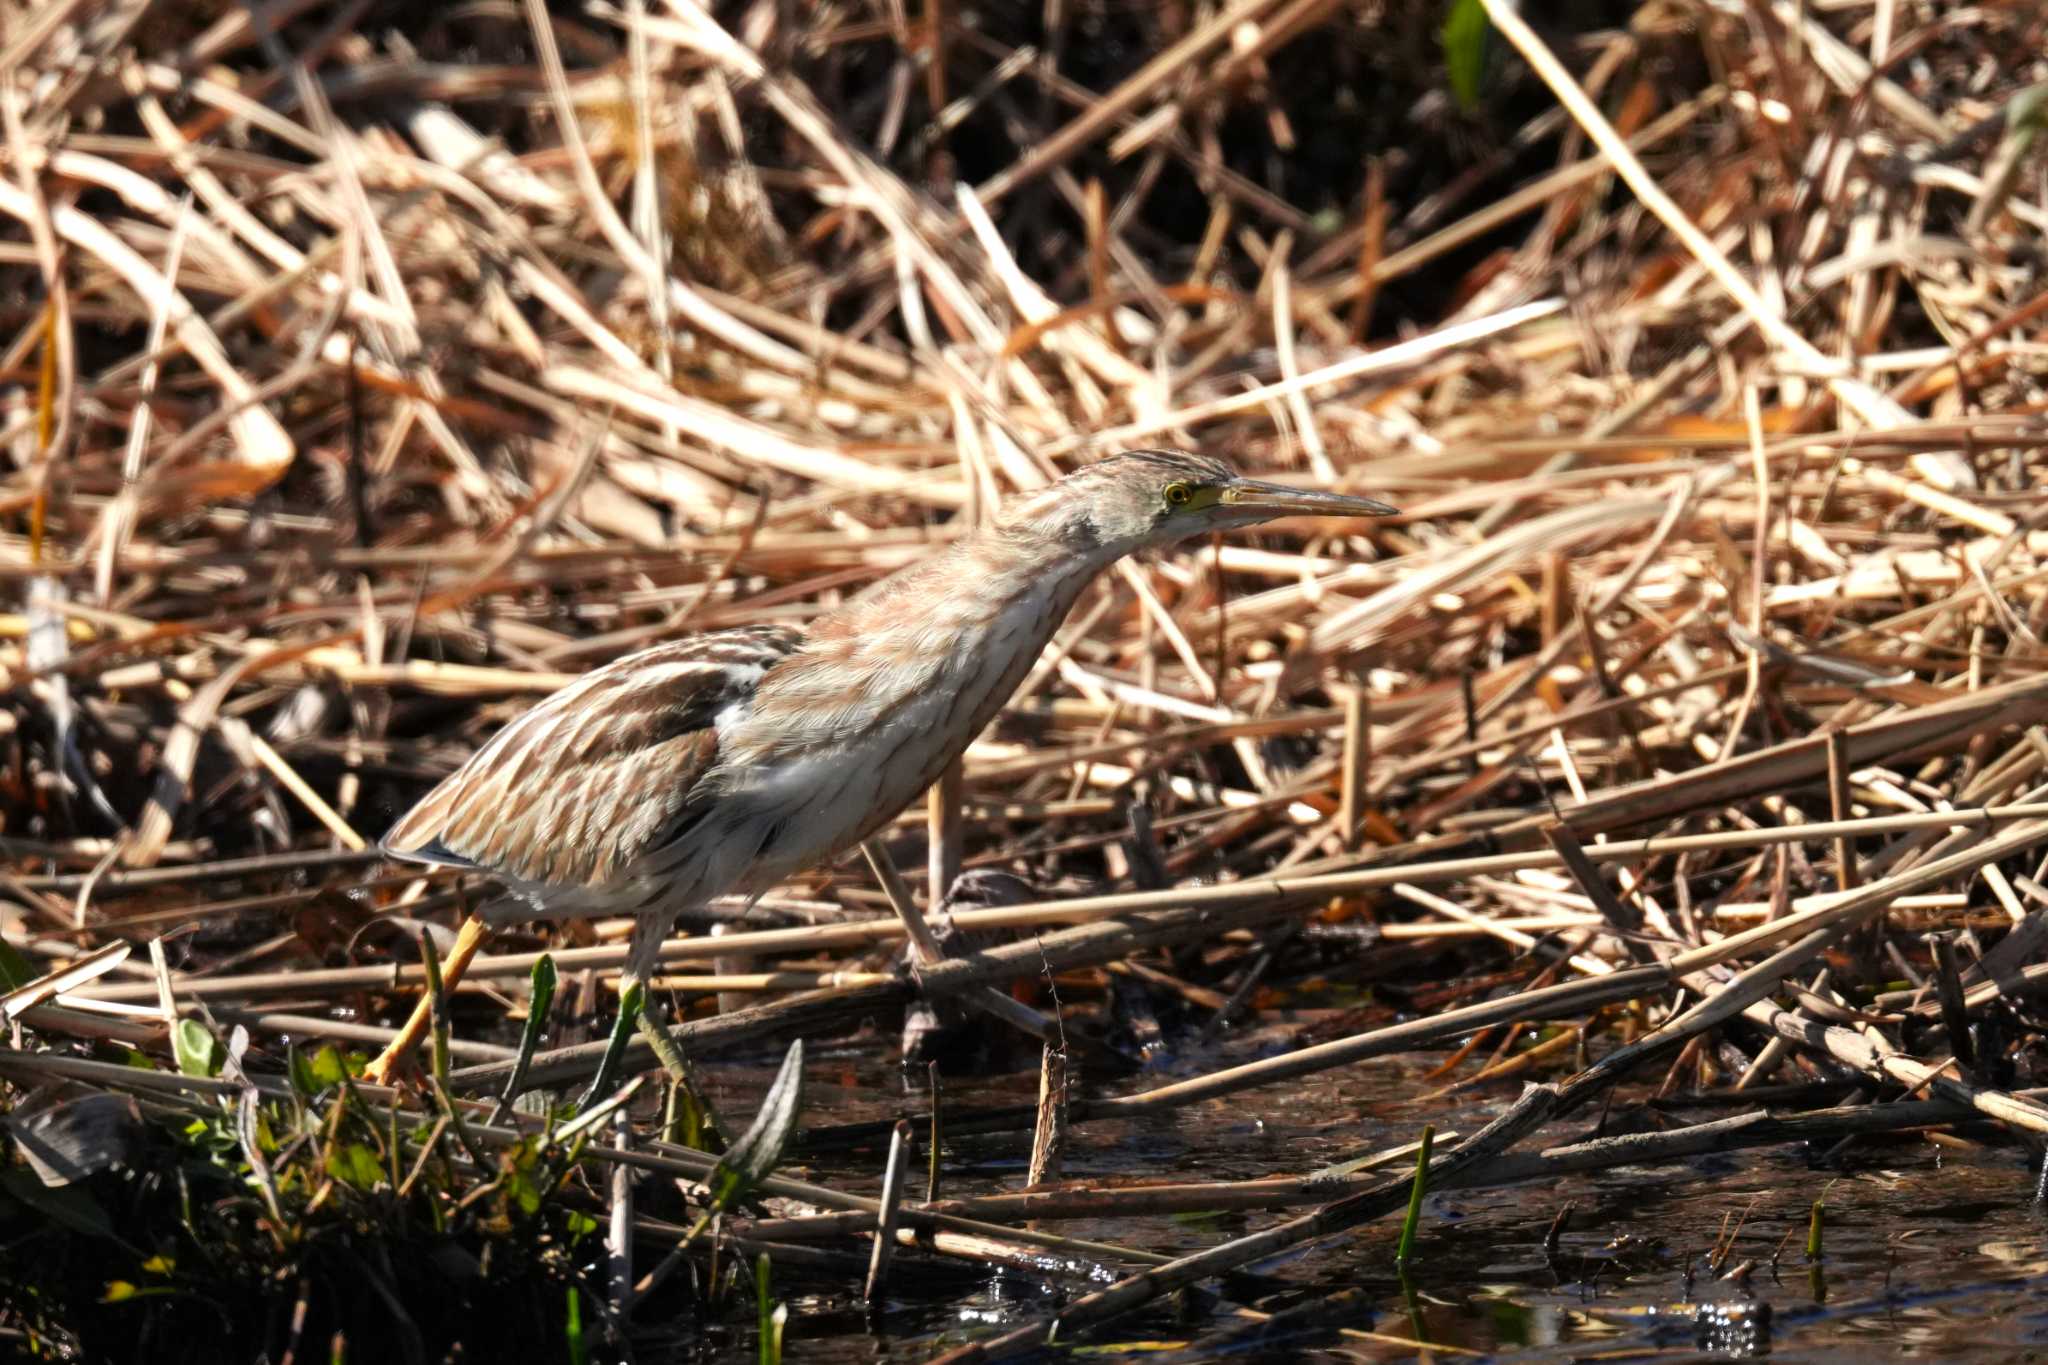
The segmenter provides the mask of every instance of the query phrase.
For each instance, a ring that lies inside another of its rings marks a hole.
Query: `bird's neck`
[[[943,635],[975,636],[1026,603],[1045,607],[1045,636],[1031,646],[1035,654],[1087,585],[1120,555],[1098,546],[1073,544],[1035,530],[987,526],[968,534],[937,555],[901,570],[812,624],[812,639],[846,638],[873,642],[878,649],[895,650],[909,637],[937,647]],[[967,648],[969,641],[962,637],[956,647]]]
[[[920,791],[943,763],[958,755],[1009,698],[1085,588],[1115,556],[999,527],[974,533],[938,555],[909,567],[813,622],[802,649],[768,675],[751,705],[750,717],[728,746],[734,754],[756,759],[847,743],[857,736],[887,736],[901,726],[922,735],[925,755],[904,779]]]

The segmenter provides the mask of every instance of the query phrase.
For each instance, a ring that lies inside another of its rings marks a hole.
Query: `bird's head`
[[[1117,554],[1166,546],[1209,532],[1243,527],[1290,516],[1391,516],[1397,509],[1370,499],[1243,478],[1221,460],[1174,450],[1139,450],[1116,455],[1080,469],[1015,506],[1006,520],[1061,537],[1071,543]]]

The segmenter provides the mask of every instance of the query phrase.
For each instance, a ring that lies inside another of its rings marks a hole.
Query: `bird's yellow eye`
[[[1169,506],[1178,507],[1186,506],[1192,498],[1192,491],[1186,483],[1180,482],[1176,482],[1168,484],[1163,492]]]

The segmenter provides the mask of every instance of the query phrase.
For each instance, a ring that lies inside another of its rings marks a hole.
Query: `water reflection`
[[[1271,1315],[1355,1294],[1361,1310],[1280,1347],[1233,1349],[1235,1359],[1570,1361],[1643,1358],[1834,1358],[1879,1351],[1889,1356],[2004,1359],[2048,1348],[2048,1217],[2034,1201],[2035,1169],[2024,1155],[1992,1147],[1939,1150],[1919,1138],[1863,1139],[1828,1164],[1792,1145],[1708,1156],[1669,1166],[1635,1166],[1533,1186],[1437,1192],[1429,1196],[1406,1283],[1394,1268],[1395,1218],[1252,1268],[1217,1298],[1213,1286],[1122,1320],[1074,1345],[1090,1359],[1176,1359],[1194,1343],[1221,1341],[1248,1307]],[[1413,1141],[1426,1121],[1442,1132],[1474,1132],[1500,1110],[1500,1098],[1415,1104],[1429,1059],[1390,1059],[1322,1077],[1298,1090],[1253,1093],[1195,1109],[1075,1129],[1066,1169],[1069,1178],[1227,1180],[1306,1172]],[[1042,1276],[1015,1270],[982,1279],[972,1292],[904,1279],[877,1323],[831,1308],[791,1321],[788,1360],[912,1360],[1043,1317],[1092,1288],[1080,1266],[1047,1262]],[[1046,1231],[1171,1254],[1199,1251],[1286,1215],[1230,1213],[1053,1222]],[[963,1135],[946,1143],[946,1194],[963,1196],[1017,1189],[1023,1175],[1018,1137]],[[892,1082],[891,1061],[878,1049],[870,1057],[849,1057],[824,1120],[884,1119],[923,1102]],[[1035,1089],[1035,1077],[946,1078],[946,1105],[963,1110],[1012,1104]],[[853,1189],[873,1180],[872,1155],[824,1156],[811,1163],[810,1174]],[[725,1104],[749,1112],[766,1073],[712,1066]],[[1807,1259],[1811,1206],[1826,1203],[1824,1257]],[[1590,1119],[1545,1136],[1548,1144],[1589,1136]],[[845,1286],[818,1286],[824,1304]]]

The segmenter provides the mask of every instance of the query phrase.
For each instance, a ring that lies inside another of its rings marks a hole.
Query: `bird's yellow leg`
[[[423,992],[413,1012],[396,1036],[364,1069],[363,1079],[378,1084],[389,1084],[429,1031],[432,1019],[431,992]],[[441,967],[443,999],[447,999],[475,957],[492,935],[491,927],[481,917],[471,916],[460,927],[456,940]]]

